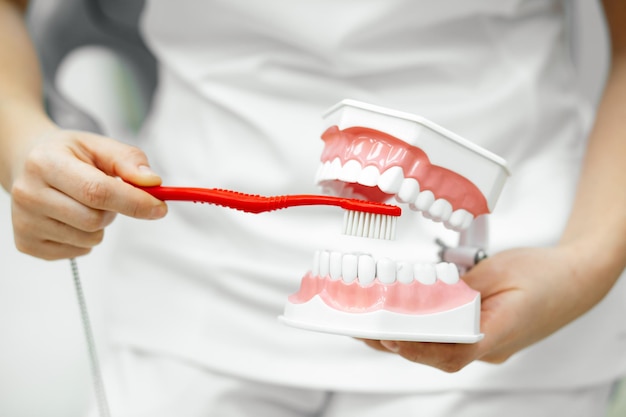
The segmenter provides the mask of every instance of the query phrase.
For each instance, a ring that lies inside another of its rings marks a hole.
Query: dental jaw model
[[[439,241],[441,262],[435,264],[391,259],[387,257],[376,259],[371,253],[322,250],[315,252],[313,267],[302,279],[299,291],[288,298],[281,321],[291,326],[311,330],[363,338],[433,342],[472,343],[480,341],[480,294],[459,279],[460,275],[483,258],[487,240],[487,216],[493,209],[509,173],[502,159],[429,121],[413,115],[351,100],[343,100],[325,114],[324,148],[316,181],[327,193],[379,202],[392,199],[422,213],[424,217],[460,233],[458,247],[448,247]]]

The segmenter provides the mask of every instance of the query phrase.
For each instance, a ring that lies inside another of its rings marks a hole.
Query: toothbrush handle
[[[283,208],[283,204],[280,197],[265,197],[228,190],[216,189],[181,187],[168,187],[158,186],[156,187],[138,187],[155,197],[161,200],[178,201],[188,201],[208,203],[253,213],[258,213]]]
[[[401,212],[400,207],[385,204],[331,196],[319,195],[306,195],[262,196],[221,189],[216,189],[181,187],[169,187],[157,186],[155,187],[137,187],[161,200],[184,201],[204,202],[252,213],[258,213],[282,209],[295,206],[316,205],[329,205],[338,206],[348,210],[353,210],[395,216],[399,216]]]

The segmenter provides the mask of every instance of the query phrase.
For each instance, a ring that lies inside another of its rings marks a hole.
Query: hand
[[[144,219],[155,219],[163,217],[168,210],[165,204],[128,183],[145,186],[160,185],[161,179],[149,169],[146,156],[140,150],[105,137],[84,132],[59,130],[55,128],[40,137],[36,142],[13,167],[12,180],[9,190],[12,197],[12,215],[15,243],[18,250],[37,257],[50,260],[74,257],[86,254],[103,239],[104,228],[113,221],[117,213]]]
[[[560,246],[552,248],[538,248],[516,249],[503,252],[483,261],[471,270],[463,278],[470,286],[480,292],[482,297],[481,316],[481,330],[485,335],[484,339],[475,344],[453,344],[365,340],[366,345],[379,350],[393,352],[411,361],[432,366],[447,372],[456,372],[475,360],[493,363],[501,363],[517,352],[548,336],[587,311],[608,292],[610,285],[592,285],[592,278],[597,277],[588,266],[593,264],[581,256],[581,252],[571,247]]]

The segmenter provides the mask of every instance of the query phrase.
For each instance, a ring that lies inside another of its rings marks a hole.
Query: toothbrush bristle
[[[397,216],[350,210],[346,210],[344,215],[343,230],[344,234],[353,236],[389,240],[395,239],[395,233]]]

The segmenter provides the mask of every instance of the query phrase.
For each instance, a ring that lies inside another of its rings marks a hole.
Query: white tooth
[[[437,221],[447,221],[450,217],[452,213],[452,206],[449,202],[444,199],[439,199],[435,200],[429,209],[428,212],[431,218]]]
[[[337,157],[331,162],[330,167],[328,173],[327,172],[328,178],[326,179],[334,180],[338,178],[342,168],[341,160]]]
[[[330,254],[329,264],[329,268],[330,278],[334,280],[338,280],[341,278],[342,268],[342,253],[337,251],[332,251]]]
[[[380,282],[387,284],[391,284],[395,282],[396,278],[396,267],[395,262],[388,258],[382,258],[378,260],[377,265],[376,275]]]
[[[426,190],[421,192],[420,192],[416,199],[415,203],[410,205],[410,208],[414,210],[418,210],[423,212],[427,212],[435,200],[434,195],[430,190]]]
[[[358,259],[357,255],[353,254],[344,254],[342,261],[342,278],[344,282],[349,283],[354,281],[357,277],[357,271]]]
[[[380,174],[378,170],[375,166],[370,165],[362,169],[357,179],[357,182],[362,185],[372,187],[377,185]]]
[[[401,188],[404,178],[403,170],[400,166],[395,166],[388,169],[381,174],[378,180],[378,186],[384,193],[391,194],[396,194]]]
[[[311,272],[314,277],[319,276],[320,268],[320,251],[316,250],[314,254],[313,267]]]
[[[373,282],[375,278],[376,271],[376,267],[375,262],[372,256],[368,255],[360,255],[358,259],[358,265],[357,269],[358,279],[361,284],[369,284]]]
[[[419,193],[420,189],[418,181],[413,178],[405,178],[402,182],[400,189],[396,196],[397,200],[401,203],[414,203]]]
[[[459,273],[457,268],[455,264],[446,262],[441,262],[436,265],[436,274],[439,280],[445,283],[450,285],[455,284],[459,281]]]
[[[436,281],[436,275],[434,266],[431,264],[414,264],[414,278],[418,281],[423,284],[430,285],[434,284]]]
[[[316,183],[320,183],[321,181],[325,180],[325,172],[328,168],[329,164],[328,162],[324,162],[326,163],[321,163],[318,168],[316,173],[315,180]]]
[[[468,213],[468,215],[460,226],[461,230],[464,230],[468,228],[472,223],[474,219],[473,215],[470,213]]]
[[[406,284],[410,284],[413,280],[414,273],[413,270],[413,266],[410,262],[400,261],[396,263],[397,271],[397,280],[401,283]]]
[[[321,251],[320,253],[320,257],[319,276],[322,277],[326,277],[329,275],[330,269],[330,253],[327,251]]]
[[[354,160],[349,160],[342,168],[338,177],[339,180],[350,183],[355,183],[357,180],[362,169],[358,161]]]
[[[453,212],[450,217],[446,225],[453,230],[458,231],[464,230],[470,224],[474,217],[467,211],[463,209],[458,209]]]

